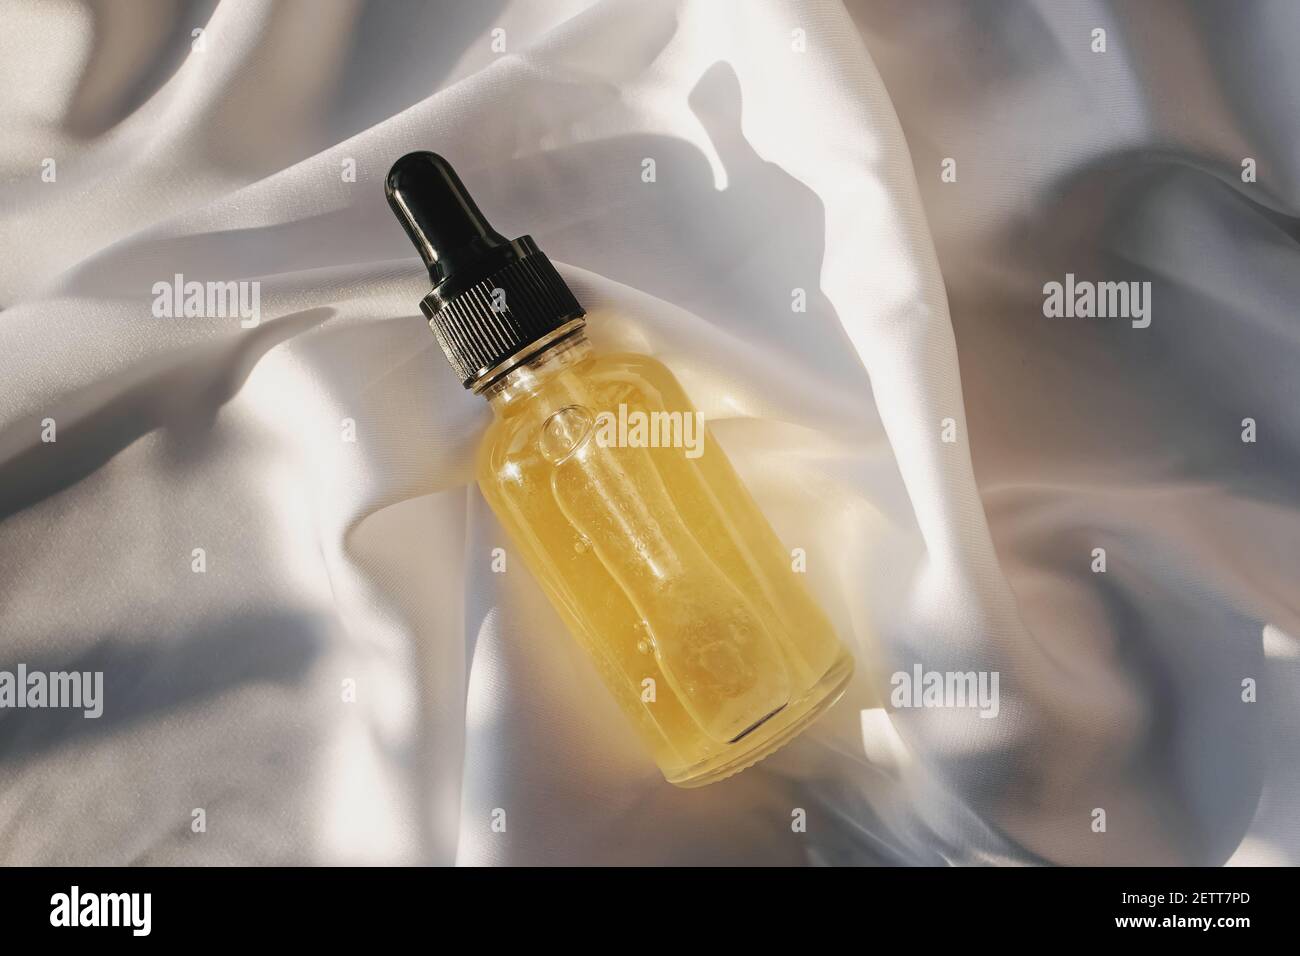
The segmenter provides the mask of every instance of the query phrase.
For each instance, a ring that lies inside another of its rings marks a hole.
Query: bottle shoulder
[[[585,408],[593,418],[603,412],[615,412],[620,405],[655,410],[667,407],[683,411],[694,410],[672,371],[658,358],[643,353],[610,351],[593,353],[582,361],[556,374],[533,393],[509,408],[498,412],[481,439],[476,458],[476,472],[480,480],[510,471],[512,464],[527,456],[539,431],[553,414],[563,408],[577,406]]]
[[[673,373],[660,359],[645,353],[622,351],[611,351],[607,352],[597,352],[592,355],[588,374],[598,375],[621,372],[639,373],[652,377],[668,376],[672,378]]]

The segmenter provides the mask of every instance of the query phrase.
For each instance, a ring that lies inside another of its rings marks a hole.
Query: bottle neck
[[[585,322],[580,319],[556,330],[554,336],[538,344],[539,348],[520,362],[512,357],[511,362],[518,362],[502,372],[494,370],[482,376],[483,385],[474,384],[473,391],[483,396],[496,414],[501,414],[537,392],[544,382],[559,372],[580,362],[593,352],[585,334]]]

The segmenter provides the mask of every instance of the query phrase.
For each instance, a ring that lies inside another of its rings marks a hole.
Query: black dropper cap
[[[433,287],[420,305],[448,359],[468,389],[490,371],[505,372],[512,357],[527,358],[532,346],[586,313],[532,237],[526,235],[510,241],[492,228],[449,163],[431,151],[411,152],[395,162],[386,179],[386,198],[426,264]]]

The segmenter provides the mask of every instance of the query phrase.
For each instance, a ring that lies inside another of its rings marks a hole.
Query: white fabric
[[[1056,3],[611,2],[73,4],[9,0],[0,16],[0,222],[0,666],[105,671],[104,717],[35,710],[0,712],[0,862],[7,863],[1293,863],[1300,859],[1297,660],[1300,656],[1296,269],[1300,133],[1294,113],[1300,4]],[[847,698],[795,743],[739,777],[696,792],[665,785],[521,564],[493,574],[492,549],[509,545],[472,484],[471,455],[487,409],[459,388],[417,312],[427,280],[381,194],[388,164],[419,147],[450,157],[500,232],[535,236],[587,305],[594,342],[657,354],[681,377],[787,545],[807,550],[809,580],[860,661]],[[1153,282],[1153,324],[1043,317],[1042,285],[1071,274]],[[890,674],[916,666],[1000,673],[1001,711],[889,710]],[[261,282],[261,322],[153,317],[152,287],[174,277]],[[1257,160],[1258,183],[1241,182],[1242,158]],[[1240,441],[1245,417],[1258,421],[1258,442]]]

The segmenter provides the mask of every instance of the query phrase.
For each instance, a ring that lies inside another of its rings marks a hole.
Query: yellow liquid
[[[852,672],[852,660],[795,572],[785,549],[705,427],[702,444],[693,429],[696,411],[669,370],[651,357],[632,354],[595,355],[579,334],[485,391],[496,416],[480,447],[476,473],[482,492],[571,631],[593,659],[605,683],[638,730],[669,782],[694,787],[738,772],[778,748],[839,697]]]

